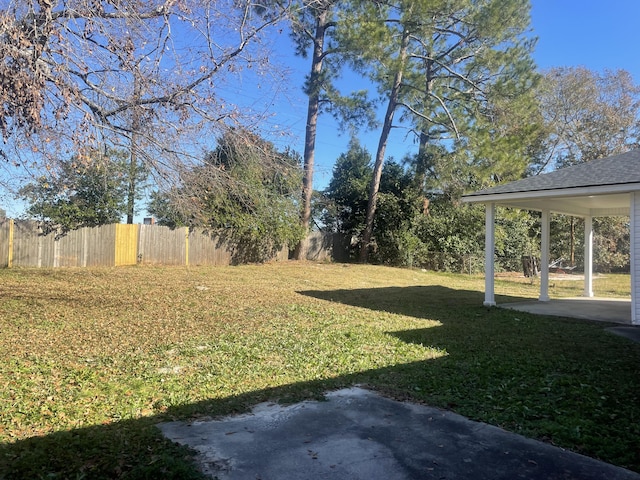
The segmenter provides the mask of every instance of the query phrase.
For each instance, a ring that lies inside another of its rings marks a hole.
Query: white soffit
[[[628,216],[630,212],[630,191],[640,190],[640,183],[634,189],[627,184],[617,192],[609,186],[608,190],[614,193],[603,193],[602,188],[594,187],[587,189],[573,189],[510,193],[483,195],[470,195],[461,200],[466,203],[493,203],[503,206],[536,211],[548,210],[554,213],[564,214],[582,217],[589,216],[595,217],[602,216]]]

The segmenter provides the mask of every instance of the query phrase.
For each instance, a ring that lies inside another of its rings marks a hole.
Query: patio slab
[[[452,412],[412,403],[397,401],[358,386],[327,393],[324,401],[308,401],[286,406],[270,403],[256,405],[250,414],[193,422],[170,422],[157,425],[166,437],[173,441],[190,447],[198,452],[196,460],[202,471],[214,480],[423,480],[428,479],[521,480],[640,480],[640,474],[503,430],[497,427],[473,421]]]
[[[615,323],[626,325],[631,325],[631,300],[622,298],[571,297],[571,298],[552,299],[546,302],[536,300],[515,303],[499,304],[498,307],[542,315],[546,315],[600,321]]]

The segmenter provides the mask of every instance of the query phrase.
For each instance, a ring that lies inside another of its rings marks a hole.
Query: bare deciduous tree
[[[561,168],[625,152],[640,146],[640,86],[634,83],[632,76],[624,70],[596,72],[583,67],[558,67],[546,72],[537,92],[537,96],[549,134],[543,144],[542,153],[531,168],[534,173],[540,173],[548,169]],[[629,232],[627,217],[596,218],[596,242],[609,247],[596,250],[598,268],[606,270],[620,267],[628,257]],[[576,245],[575,230],[580,221],[573,217],[560,217],[555,220],[558,230],[568,232],[567,241],[555,240],[561,248],[566,244],[570,263],[575,264]]]
[[[546,71],[537,93],[545,121],[551,133],[545,145],[545,154],[537,166],[538,173],[549,167],[557,168],[580,163],[628,151],[640,143],[640,86],[636,85],[628,72],[623,70],[613,71],[595,72],[583,67],[561,67]]]
[[[259,43],[263,33],[283,16],[287,7],[275,2],[231,0],[0,0],[0,129],[4,142],[0,154],[8,164],[31,168],[54,168],[57,160],[91,146],[108,145],[136,149],[131,153],[163,179],[177,173],[189,159],[199,159],[220,127],[237,122],[244,114],[221,92],[241,75],[252,75],[269,67],[268,51]]]

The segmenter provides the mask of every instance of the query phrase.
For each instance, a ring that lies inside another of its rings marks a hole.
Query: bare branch
[[[81,145],[105,142],[116,144],[129,137],[135,129],[132,118],[141,114],[140,133],[141,143],[153,153],[139,156],[150,160],[164,154],[179,170],[180,150],[184,161],[191,161],[199,139],[205,143],[211,136],[198,133],[206,129],[213,131],[239,118],[240,111],[220,94],[220,86],[237,83],[233,77],[252,68],[251,75],[258,75],[268,63],[268,53],[259,43],[264,33],[283,18],[289,5],[260,6],[251,0],[69,0],[52,5],[41,0],[4,0],[10,4],[0,12],[0,127],[5,142],[14,145],[17,151],[25,151],[43,167],[54,161],[63,152],[73,151]],[[133,92],[134,78],[138,78],[139,94]]]

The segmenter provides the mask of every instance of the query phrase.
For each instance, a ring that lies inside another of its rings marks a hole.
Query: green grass
[[[325,390],[361,383],[396,397],[427,403],[640,472],[640,345],[606,332],[607,324],[547,317],[483,307],[483,278],[369,266],[288,263],[222,268],[205,267],[29,270],[0,270],[0,478],[201,478],[192,466],[190,452],[163,439],[154,425],[160,421],[222,415],[244,411],[262,400],[287,402],[320,397]],[[498,303],[538,297],[536,281],[500,276],[495,284]],[[606,276],[594,280],[596,294],[629,296],[629,276]],[[580,295],[581,281],[551,281],[551,297]]]

